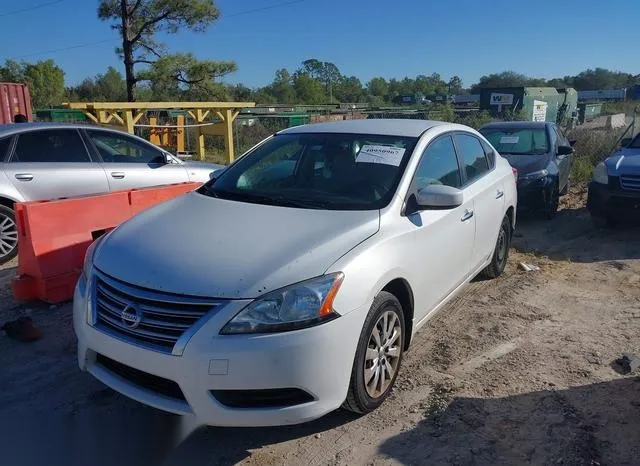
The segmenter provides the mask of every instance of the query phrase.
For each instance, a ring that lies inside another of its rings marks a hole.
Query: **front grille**
[[[640,175],[620,175],[620,184],[622,189],[640,191]]]
[[[126,284],[100,273],[96,273],[94,289],[95,327],[102,331],[154,350],[172,354],[177,341],[199,320],[222,303],[211,300],[152,291]]]
[[[147,373],[125,365],[98,353],[96,356],[96,363],[113,373],[121,377],[134,385],[140,387],[167,397],[182,401],[186,401],[183,393],[178,384],[170,380]]]

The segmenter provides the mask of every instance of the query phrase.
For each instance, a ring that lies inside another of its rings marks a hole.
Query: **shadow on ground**
[[[575,262],[595,262],[634,259],[640,258],[640,227],[636,224],[623,224],[610,229],[599,229],[593,226],[589,213],[585,207],[564,209],[559,211],[556,218],[552,220],[547,220],[532,214],[519,216],[516,230],[512,243],[515,248],[522,252],[543,255],[555,260],[569,260]]]
[[[637,464],[640,457],[640,379],[626,378],[562,390],[535,392],[501,398],[455,398],[444,411],[430,415],[413,429],[388,440],[380,448],[380,454],[403,464],[421,464],[508,465],[521,464],[544,465],[554,464],[571,465],[586,465],[605,464],[628,465]]]

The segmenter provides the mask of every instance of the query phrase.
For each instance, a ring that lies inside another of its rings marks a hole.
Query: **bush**
[[[571,172],[571,179],[574,184],[579,184],[588,182],[591,177],[593,167],[604,159],[617,149],[617,144],[625,129],[617,130],[585,129],[577,128],[567,135],[570,140],[577,140],[574,146],[575,152],[575,157]]]

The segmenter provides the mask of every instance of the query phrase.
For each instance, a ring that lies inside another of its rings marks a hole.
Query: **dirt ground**
[[[306,425],[278,428],[247,429],[193,428],[189,421],[141,405],[110,390],[77,369],[70,304],[51,309],[43,305],[16,306],[7,287],[14,270],[11,266],[0,273],[1,302],[0,323],[27,312],[45,332],[45,339],[33,344],[18,343],[5,337],[0,338],[0,465],[144,465],[149,464],[182,465],[244,464],[249,465],[359,465],[422,464],[497,465],[505,464],[628,465],[640,463],[640,377],[620,375],[614,362],[623,353],[640,353],[640,229],[632,227],[602,232],[593,228],[584,206],[585,191],[576,188],[563,200],[563,209],[553,222],[529,217],[520,219],[507,272],[495,281],[475,281],[422,329],[407,353],[394,393],[379,410],[363,418],[339,411]],[[524,272],[517,267],[522,261],[540,266],[540,271]]]

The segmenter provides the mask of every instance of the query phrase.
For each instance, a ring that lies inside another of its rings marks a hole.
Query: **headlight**
[[[608,176],[606,167],[603,161],[593,168],[593,181],[597,183],[608,184]]]
[[[340,316],[333,309],[333,301],[340,287],[344,277],[342,273],[336,273],[327,275],[293,285],[267,294],[251,303],[241,311],[225,325],[219,334],[239,334],[283,332],[313,326]]]
[[[525,180],[535,180],[540,179],[546,177],[549,173],[547,169],[543,169],[537,171],[526,174],[524,174],[520,175],[520,179]]]

